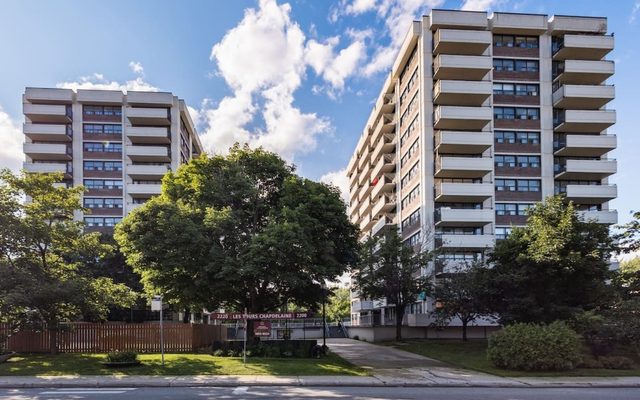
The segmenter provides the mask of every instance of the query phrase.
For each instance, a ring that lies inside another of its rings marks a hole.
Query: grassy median
[[[0,376],[31,376],[44,375],[49,376],[72,375],[277,375],[281,376],[320,375],[342,375],[363,376],[368,374],[364,370],[353,365],[332,353],[321,359],[300,359],[248,358],[246,367],[240,357],[214,357],[208,354],[165,354],[165,368],[161,364],[161,356],[157,354],[140,354],[139,359],[143,362],[141,366],[116,369],[104,367],[101,363],[104,359],[105,354],[71,354],[47,355],[39,354],[15,356],[0,366]]]
[[[499,369],[492,366],[486,356],[487,342],[483,340],[472,340],[465,342],[458,340],[410,340],[401,342],[388,342],[383,344],[403,350],[446,362],[454,366],[506,377],[563,377],[567,376],[582,377],[640,376],[640,368],[636,367],[640,364],[640,359],[635,358],[636,368],[625,370],[599,369],[588,369],[580,368],[569,371],[555,372],[530,372]],[[626,353],[620,355],[631,356]]]

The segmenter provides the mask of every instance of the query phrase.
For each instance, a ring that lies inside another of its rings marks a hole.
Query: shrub
[[[212,355],[216,357],[224,357],[226,354],[226,352],[222,349],[221,348],[213,351]]]
[[[589,357],[582,360],[580,364],[578,364],[579,369],[580,368],[593,369],[599,369],[603,368],[603,364],[597,359]]]
[[[138,361],[138,354],[135,352],[126,351],[124,352],[119,352],[111,352],[106,355],[106,362],[111,363],[132,363]]]
[[[360,340],[359,335],[354,335],[353,338],[355,340]]]
[[[236,350],[230,349],[228,351],[227,349],[227,354],[225,354],[229,357],[235,357],[239,354],[238,353]]]
[[[494,366],[505,369],[533,371],[557,370],[556,371],[573,369],[581,360],[581,343],[578,335],[563,322],[555,322],[548,325],[539,325],[519,323],[508,326],[490,337],[487,356]]]
[[[634,362],[630,358],[622,356],[609,356],[607,357],[600,357],[598,360],[602,365],[603,368],[610,369],[630,369],[634,368]]]

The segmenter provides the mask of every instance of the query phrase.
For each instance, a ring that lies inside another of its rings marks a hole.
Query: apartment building
[[[25,170],[29,172],[40,173],[60,172],[65,176],[60,185],[70,186],[83,185],[86,190],[82,200],[87,213],[77,213],[76,218],[85,222],[87,230],[112,232],[114,226],[129,212],[160,192],[161,179],[164,174],[202,153],[202,147],[185,103],[171,93],[99,90],[80,90],[45,88],[26,88],[23,98]]]
[[[350,185],[350,218],[361,230],[363,237],[377,234],[387,226],[398,227],[405,241],[413,245],[435,246],[442,254],[435,273],[439,273],[449,265],[475,259],[509,233],[513,226],[525,224],[527,208],[553,194],[563,193],[577,205],[583,217],[607,224],[617,223],[617,213],[608,206],[618,190],[608,180],[616,171],[616,161],[606,155],[616,147],[616,137],[606,132],[616,122],[616,112],[606,107],[614,97],[614,87],[606,82],[614,74],[614,63],[606,58],[615,45],[613,35],[607,34],[607,18],[571,16],[434,10],[430,14],[413,23],[370,115],[347,169]],[[393,310],[382,300],[359,299],[356,292],[352,301],[352,320],[355,325],[394,323]],[[410,326],[428,326],[432,300],[424,298],[409,309],[405,323]]]

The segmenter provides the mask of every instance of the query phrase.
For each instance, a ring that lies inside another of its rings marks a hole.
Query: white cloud
[[[8,168],[15,172],[20,170],[24,161],[23,146],[24,139],[22,131],[18,122],[12,120],[10,116],[0,107],[0,136],[2,144],[0,147],[0,168]]]
[[[323,175],[320,179],[321,182],[333,185],[340,189],[341,194],[344,201],[348,204],[349,200],[349,180],[345,169],[340,170],[327,173]]]
[[[80,77],[75,81],[57,83],[56,87],[76,90],[81,89],[116,90],[121,90],[125,92],[129,90],[136,91],[149,91],[156,92],[160,89],[144,80],[144,69],[141,63],[132,61],[129,64],[130,69],[138,76],[135,79],[129,80],[123,83],[116,81],[110,81],[104,77],[104,75],[100,73],[94,73],[90,75]]]
[[[129,64],[130,69],[135,73],[140,75],[143,76],[144,76],[144,69],[141,63],[139,62],[137,62],[131,61]]]
[[[275,0],[260,0],[258,8],[247,9],[242,20],[225,34],[222,40],[212,47],[211,58],[216,64],[219,74],[234,92],[214,105],[209,99],[203,103],[199,112],[203,119],[202,136],[203,145],[210,151],[223,154],[235,142],[248,143],[254,146],[262,146],[277,153],[292,161],[295,155],[314,151],[319,136],[332,130],[329,121],[313,113],[305,113],[294,105],[294,94],[301,85],[308,63],[331,85],[342,88],[346,77],[352,72],[354,60],[361,50],[353,44],[339,52],[335,60],[329,59],[337,43],[336,39],[330,39],[323,43],[313,40],[305,43],[306,38],[299,25],[290,18],[291,8],[289,4],[278,5]],[[312,48],[313,58],[307,59],[307,48]],[[262,127],[255,127],[261,121]]]
[[[465,0],[460,9],[467,11],[484,11],[492,9],[495,6],[502,2],[502,0]]]
[[[636,19],[637,15],[640,10],[640,0],[636,0],[636,1],[634,4],[629,17],[629,23],[634,23]]]

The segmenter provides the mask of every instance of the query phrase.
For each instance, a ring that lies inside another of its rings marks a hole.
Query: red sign
[[[262,337],[266,337],[271,336],[271,323],[268,321],[258,321],[254,323],[254,335],[257,336]]]
[[[210,314],[210,319],[221,320],[233,320],[256,319],[300,319],[309,317],[309,312],[297,312],[295,313],[249,313],[245,314],[241,313],[214,313]]]

